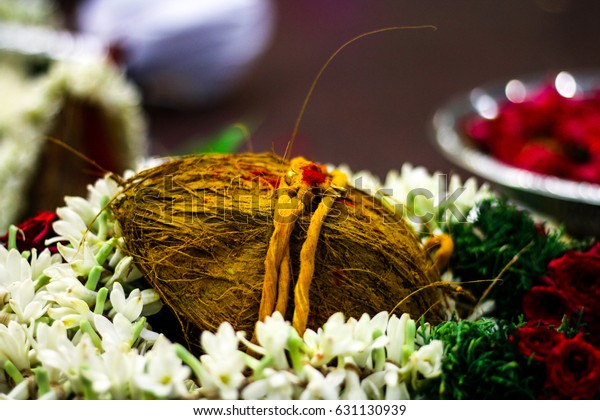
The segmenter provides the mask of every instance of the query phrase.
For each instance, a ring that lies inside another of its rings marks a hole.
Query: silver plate
[[[600,235],[600,185],[563,179],[531,172],[508,165],[476,149],[458,129],[459,122],[469,114],[479,114],[492,116],[501,104],[509,100],[507,95],[511,95],[511,89],[521,96],[537,90],[551,79],[548,74],[544,74],[476,88],[452,99],[435,113],[433,120],[435,142],[443,154],[456,165],[488,181],[498,189],[526,207],[565,225],[569,232],[577,236]],[[583,72],[562,72],[554,74],[554,82],[559,90],[570,94],[584,95],[592,89],[600,89],[600,72],[587,71]]]

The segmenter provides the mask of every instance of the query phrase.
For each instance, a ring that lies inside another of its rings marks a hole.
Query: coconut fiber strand
[[[126,182],[123,194],[113,201],[112,207],[130,252],[139,267],[180,321],[189,341],[196,342],[200,331],[217,329],[222,322],[229,322],[237,330],[251,332],[259,317],[267,254],[275,230],[274,215],[282,189],[288,185],[291,163],[273,154],[207,155],[172,160],[138,174]],[[356,189],[348,188],[333,198],[317,187],[333,177],[321,166],[304,160],[299,179],[310,192],[302,198],[301,210],[292,223],[283,258],[279,263],[279,282],[289,279],[290,287],[278,289],[277,307],[290,322],[295,316],[294,289],[301,270],[301,260],[307,252],[313,256],[307,327],[314,329],[323,324],[334,313],[340,311],[347,316],[359,317],[364,313],[375,314],[386,309],[409,313],[415,318],[425,314],[428,321],[437,322],[443,317],[442,292],[436,287],[425,287],[440,280],[437,271],[412,229],[402,218],[385,209],[379,200]],[[314,249],[302,251],[315,212],[328,199],[329,207],[321,218],[322,224]],[[418,289],[397,308],[398,303]]]

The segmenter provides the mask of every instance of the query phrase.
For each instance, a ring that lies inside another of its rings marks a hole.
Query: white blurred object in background
[[[164,105],[193,105],[210,103],[223,97],[236,88],[255,62],[268,47],[275,25],[275,12],[272,0],[84,0],[78,10],[77,21],[79,31],[96,36],[119,51],[119,61],[126,69],[128,74],[142,89],[146,102]]]

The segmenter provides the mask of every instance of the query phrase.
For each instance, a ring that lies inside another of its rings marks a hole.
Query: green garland
[[[441,340],[444,344],[444,356],[442,366],[442,375],[438,385],[427,389],[426,398],[457,399],[535,399],[543,383],[539,379],[544,377],[538,366],[533,364],[519,354],[513,335],[519,324],[495,321],[485,318],[474,322],[464,321],[450,321],[440,324],[433,329],[431,338]]]
[[[468,283],[463,286],[478,300],[490,288],[487,297],[495,301],[496,307],[493,315],[501,319],[515,320],[522,311],[521,302],[523,294],[531,288],[534,282],[546,273],[548,263],[571,249],[584,249],[590,242],[570,239],[560,230],[547,232],[545,226],[534,221],[529,213],[520,209],[505,199],[491,198],[482,201],[471,211],[477,216],[472,223],[456,223],[445,225],[444,230],[452,235],[455,245],[455,249],[450,264],[454,277]],[[493,281],[502,277],[498,282]]]
[[[528,212],[521,210],[506,199],[493,197],[483,200],[475,205],[468,223],[449,223],[441,228],[451,234],[455,244],[455,249],[449,267],[454,278],[462,282],[464,288],[470,292],[475,301],[490,299],[495,302],[495,309],[488,315],[493,317],[470,321],[464,319],[473,308],[474,301],[464,299],[457,303],[457,311],[462,319],[448,321],[435,326],[427,339],[437,339],[445,343],[441,377],[424,390],[423,398],[442,399],[534,399],[544,395],[545,367],[523,356],[518,349],[517,329],[525,325],[522,313],[522,297],[542,275],[546,275],[549,261],[561,256],[569,249],[583,250],[591,245],[590,240],[575,240],[568,237],[563,230],[551,230],[534,220]],[[569,325],[566,320],[558,330],[568,337],[575,337],[582,325],[580,320]]]

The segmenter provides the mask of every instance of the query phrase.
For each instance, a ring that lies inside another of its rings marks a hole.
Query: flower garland
[[[124,161],[132,165],[146,152],[145,135],[145,125],[141,111],[139,94],[112,65],[100,59],[87,62],[60,61],[49,63],[50,69],[41,76],[28,76],[28,68],[34,63],[33,59],[13,54],[0,67],[0,83],[3,93],[3,102],[11,104],[0,109],[0,229],[5,230],[10,223],[15,223],[24,201],[22,197],[31,181],[43,152],[43,147],[46,143],[45,137],[68,96],[84,100],[100,107],[110,120],[119,140],[119,149]]]
[[[57,24],[58,19],[56,6],[52,0],[2,0],[0,3],[0,21],[4,22],[8,21],[13,22],[18,22],[24,24],[53,26]]]
[[[591,340],[594,323],[580,323],[598,302],[597,294],[577,294],[590,284],[585,279],[598,280],[598,246],[581,253],[590,244],[569,240],[559,231],[548,232],[523,211],[492,195],[486,187],[478,188],[472,179],[463,184],[455,177],[440,194],[414,202],[410,192],[434,184],[436,179],[421,168],[404,165],[400,173],[391,173],[383,184],[369,173],[348,174],[353,183],[388,188],[397,194],[384,196],[389,203],[407,205],[423,220],[420,231],[424,241],[432,231],[452,232],[458,251],[444,277],[459,283],[482,301],[467,308],[459,298],[452,319],[434,326],[416,322],[408,316],[384,312],[348,319],[336,312],[318,331],[308,330],[302,337],[277,313],[257,325],[255,342],[225,323],[214,333],[202,332],[201,342],[204,353],[198,358],[151,327],[152,316],[163,306],[157,293],[148,286],[134,265],[106,202],[120,190],[109,176],[89,187],[88,197],[65,197],[66,206],[10,228],[0,244],[0,397],[13,399],[100,398],[126,398],[329,399],[363,398],[382,399],[433,398],[593,398],[600,388],[600,351]],[[553,287],[565,296],[567,312],[558,325],[555,317],[534,316],[529,309],[545,306],[527,302],[539,300],[538,287]],[[497,280],[509,282],[514,295],[519,293],[526,309],[524,316],[519,304],[499,317],[493,303],[500,307],[507,294]],[[526,255],[545,250],[535,269],[550,269],[545,276],[532,275]],[[579,282],[560,281],[561,273],[586,267]],[[488,252],[499,249],[494,233],[505,235],[506,254]],[[539,245],[519,245],[532,231],[541,238]],[[460,191],[465,195],[453,201],[459,213],[442,200]],[[461,262],[476,255],[481,259],[474,267],[465,267]],[[472,321],[487,311],[496,317]],[[485,285],[485,293],[477,293],[475,286]],[[530,277],[529,286],[517,280]],[[428,210],[437,217],[424,218]],[[482,254],[495,261],[481,260]]]

